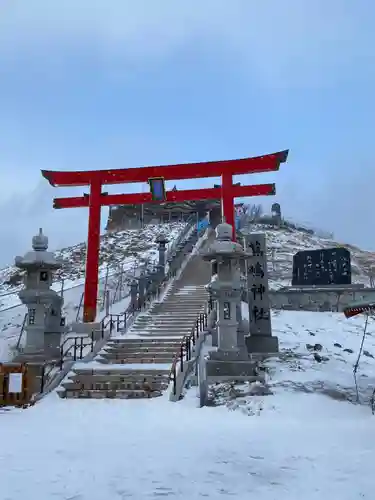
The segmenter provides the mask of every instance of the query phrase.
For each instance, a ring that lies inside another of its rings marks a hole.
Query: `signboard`
[[[341,247],[339,248],[324,249],[301,251],[296,253],[293,258],[293,267],[292,286],[304,286],[345,285],[351,284],[351,263],[350,252],[346,249]]]
[[[0,363],[0,408],[4,406],[19,406],[21,407],[30,403],[31,393],[28,387],[28,381],[27,365],[18,363]]]
[[[247,293],[248,299],[250,335],[257,335],[272,336],[270,309],[268,282],[266,243],[265,234],[261,233],[260,234],[252,233],[244,237],[244,250],[253,254],[246,262]]]
[[[273,205],[272,203],[271,212],[272,216],[281,216],[281,208],[279,203],[274,203]]]
[[[154,178],[150,178],[148,181],[150,188],[153,202],[154,201],[165,201],[166,199],[166,195],[164,178],[160,177],[156,177]]]

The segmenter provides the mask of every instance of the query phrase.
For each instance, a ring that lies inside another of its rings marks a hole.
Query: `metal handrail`
[[[199,339],[200,335],[208,325],[208,317],[207,312],[201,312],[197,317],[195,324],[190,334],[183,337],[179,348],[174,357],[170,371],[169,378],[173,385],[173,394],[176,395],[177,389],[177,377],[178,371],[183,372],[184,368],[184,363],[190,361],[192,358],[192,352],[197,340]]]

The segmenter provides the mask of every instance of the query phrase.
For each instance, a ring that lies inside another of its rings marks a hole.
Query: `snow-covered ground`
[[[186,224],[175,222],[161,225],[148,225],[142,230],[130,230],[102,235],[100,260],[101,264],[99,275],[101,279],[99,283],[99,289],[104,291],[105,276],[109,265],[109,290],[111,286],[111,276],[115,276],[121,272],[130,276],[135,272],[136,267],[146,262],[156,261],[158,253],[155,241],[157,235],[162,234],[167,236],[169,241],[168,248],[170,248]],[[0,362],[8,361],[13,355],[13,349],[17,342],[26,312],[26,307],[20,303],[17,292],[21,289],[21,284],[11,286],[6,284],[7,280],[18,271],[13,266],[9,266],[0,271],[0,320]],[[61,291],[61,283],[59,279],[64,278],[64,314],[68,324],[75,321],[84,286],[85,244],[78,244],[55,253],[61,259],[63,264],[62,271],[58,274],[57,279],[53,286],[57,291]],[[117,285],[116,279],[113,286]]]
[[[5,500],[23,500],[27,498],[53,498],[60,500],[144,499],[169,497],[190,500],[205,498],[234,498],[245,500],[255,497],[260,500],[307,500],[327,498],[345,500],[372,499],[374,494],[373,470],[375,429],[374,418],[365,408],[337,402],[318,395],[286,393],[271,397],[276,409],[253,418],[222,408],[196,408],[193,399],[174,404],[162,398],[144,401],[60,400],[53,394],[30,410],[16,410],[2,414],[0,430],[2,466],[0,470],[1,497]]]
[[[321,312],[272,311],[272,334],[279,337],[281,354],[278,358],[271,358],[265,363],[267,388],[271,392],[276,395],[284,392],[321,394],[328,398],[340,401],[348,401],[366,406],[369,413],[371,413],[371,401],[375,386],[375,319],[369,318],[365,338],[364,333],[365,316],[361,315],[347,320],[342,313]],[[257,413],[274,398],[262,397],[254,397],[257,387],[238,387],[239,391],[246,395],[233,401],[228,401],[229,387],[222,384],[216,389],[218,402],[247,413]],[[247,305],[243,303],[243,317],[248,317]],[[363,336],[364,338],[363,348],[359,358]],[[358,361],[358,368],[354,374],[354,368]],[[247,400],[246,393],[251,394]]]
[[[199,409],[196,387],[189,389],[181,402],[171,403],[167,396],[146,400],[61,400],[55,391],[29,409],[0,411],[0,498],[6,500],[32,498],[64,500],[142,499],[167,497],[186,500],[227,498],[267,500],[321,500],[325,498],[348,500],[372,499],[374,495],[373,464],[375,460],[375,419],[369,404],[375,384],[375,321],[370,319],[355,381],[353,372],[363,337],[364,316],[348,319],[339,313],[278,311],[272,313],[273,333],[280,338],[281,357],[268,360],[265,365],[266,384],[218,385],[213,390],[215,406]],[[281,261],[286,262],[292,254],[284,241]],[[244,303],[242,312],[246,317],[247,307]]]
[[[167,397],[145,400],[60,400],[54,392],[30,409],[0,413],[0,457],[2,464],[0,471],[1,498],[5,500],[22,500],[27,497],[84,500],[120,499],[175,498],[190,500],[205,498],[227,498],[269,500],[309,500],[327,498],[346,500],[372,499],[374,495],[373,464],[375,460],[375,421],[366,399],[375,381],[375,360],[370,356],[363,356],[359,368],[359,382],[362,404],[352,404],[324,387],[355,396],[352,371],[362,338],[364,318],[360,317],[348,320],[336,313],[295,312],[284,311],[273,314],[274,333],[279,336],[282,353],[280,360],[268,361],[267,384],[272,395],[223,397],[220,406],[199,409],[195,387],[190,389],[180,403],[170,403]],[[375,323],[370,321],[364,347],[371,354],[375,354]],[[314,357],[314,352],[324,358],[319,362]]]

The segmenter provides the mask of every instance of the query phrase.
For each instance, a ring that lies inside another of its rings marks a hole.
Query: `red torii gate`
[[[173,202],[209,199],[222,199],[222,213],[227,223],[235,227],[234,212],[234,198],[243,197],[275,194],[275,184],[252,185],[248,186],[233,185],[233,175],[278,171],[281,163],[286,162],[288,154],[288,150],[263,156],[233,160],[207,162],[137,168],[68,172],[70,171],[52,171],[42,170],[42,174],[52,186],[58,187],[77,186],[90,186],[90,193],[81,197],[59,198],[54,199],[54,208],[66,208],[89,207],[89,215],[84,302],[84,322],[95,322],[97,302],[99,262],[101,206],[124,204],[140,204],[154,202],[151,193],[125,194],[112,195],[102,192],[102,185],[148,182],[152,178],[159,177],[168,180],[196,179],[210,177],[222,177],[222,183],[221,187],[166,192],[166,199],[161,201]]]

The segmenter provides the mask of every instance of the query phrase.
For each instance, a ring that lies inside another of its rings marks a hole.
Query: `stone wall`
[[[333,311],[342,312],[344,307],[354,301],[362,300],[369,301],[375,301],[375,288],[358,288],[360,289],[336,290],[323,289],[307,290],[277,290],[279,291],[269,290],[269,296],[272,309],[281,310],[281,309],[290,310],[319,311]]]

